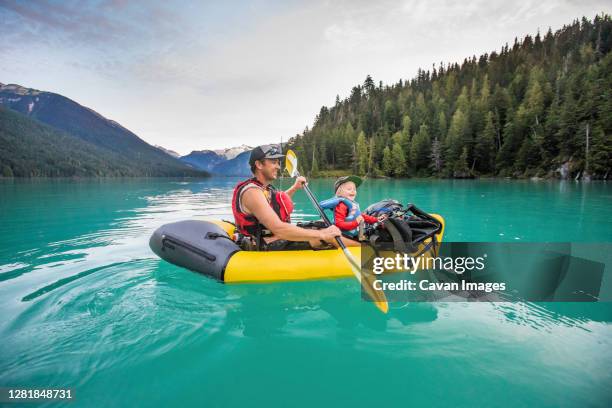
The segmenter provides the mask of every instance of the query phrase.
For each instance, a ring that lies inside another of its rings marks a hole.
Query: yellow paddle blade
[[[298,173],[297,167],[298,160],[296,154],[292,150],[288,150],[286,154],[285,165],[285,167],[287,171],[291,177],[296,177]]]
[[[389,308],[385,294],[382,290],[378,290],[374,288],[374,282],[375,278],[370,275],[364,274],[361,283],[362,288],[363,288],[371,299],[374,300],[374,303],[379,310],[386,314]]]
[[[344,253],[348,261],[355,276],[360,283],[363,290],[379,310],[386,314],[388,311],[388,303],[384,291],[375,289],[374,282],[376,280],[375,276],[368,271],[362,269],[357,261],[347,248]]]

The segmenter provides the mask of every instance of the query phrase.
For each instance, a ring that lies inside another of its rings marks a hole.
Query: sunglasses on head
[[[274,145],[268,145],[262,147],[262,151],[263,151],[265,155],[270,155],[281,154],[281,152],[278,146]]]

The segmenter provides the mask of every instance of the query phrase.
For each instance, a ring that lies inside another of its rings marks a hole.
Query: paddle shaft
[[[314,195],[310,189],[307,183],[304,183],[304,189],[309,197],[311,201],[316,208],[325,223],[328,227],[332,225],[331,222],[319,204]],[[343,251],[346,251],[347,249],[345,245],[342,241],[340,237],[335,237],[335,239],[338,244]],[[296,170],[296,176],[298,177],[301,175]]]
[[[352,254],[344,244],[339,236],[334,238],[341,249],[345,257],[349,263],[356,278],[361,285],[363,291],[373,300],[376,307],[384,313],[388,313],[388,304],[383,291],[379,291],[375,289],[374,280],[373,276],[368,274],[362,274],[361,266],[354,258]],[[304,190],[315,207],[326,225],[331,227],[331,222],[323,210],[314,196],[307,183],[304,183]],[[287,151],[286,167],[292,177],[299,177],[300,175],[297,169],[297,158],[292,150]]]

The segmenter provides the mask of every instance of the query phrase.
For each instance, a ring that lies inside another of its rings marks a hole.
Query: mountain
[[[180,154],[172,150],[164,148],[164,147],[157,145],[155,145],[153,146],[165,153],[177,159],[181,157]]]
[[[216,152],[220,151],[202,150],[204,151],[194,151],[187,155],[180,158],[180,160],[192,166],[197,169],[203,170],[211,173],[215,175],[226,176],[247,176],[251,175],[250,169],[248,162],[251,150],[245,150],[229,160]],[[225,152],[234,149],[238,149],[248,146],[244,145],[242,147],[219,150]]]
[[[253,147],[243,144],[242,145],[235,147],[227,148],[225,149],[213,150],[213,152],[220,156],[224,157],[225,159],[230,160],[234,158],[240,154],[246,151],[250,151],[254,148]]]
[[[191,165],[196,168],[205,171],[212,172],[214,167],[222,162],[226,161],[225,157],[219,155],[213,151],[209,150],[204,150],[202,151],[193,151],[189,154],[185,156],[180,157],[180,160]]]
[[[113,152],[103,149],[74,136],[37,121],[0,105],[0,176],[9,177],[55,177],[59,176],[68,177],[74,176],[91,177],[132,176],[138,175],[138,169],[127,163],[123,157]]]
[[[585,17],[576,20],[554,32],[549,28],[545,34],[528,35],[489,53],[465,58],[462,63],[440,64],[429,70],[419,69],[414,79],[384,85],[367,76],[363,84],[356,84],[345,99],[337,97],[334,105],[321,107],[311,128],[290,140],[289,145],[299,155],[301,167],[311,174],[338,171],[397,177],[438,177],[461,178],[483,175],[506,177],[560,177],[607,178],[612,172],[612,20],[609,14],[601,14],[590,20]]]
[[[121,167],[120,175],[138,176],[205,176],[206,173],[194,169],[177,159],[148,144],[134,134],[117,123],[104,117],[96,112],[73,101],[61,95],[28,88],[13,84],[8,85],[0,84],[0,104],[29,118],[34,119],[77,138],[100,149],[104,152],[103,157],[117,157],[124,163]],[[37,150],[39,146],[33,145],[28,145],[23,148]]]
[[[249,166],[248,162],[250,155],[250,149],[249,151],[245,151],[239,154],[231,160],[224,161],[218,164],[212,168],[211,172],[215,174],[227,176],[251,176],[250,166]]]

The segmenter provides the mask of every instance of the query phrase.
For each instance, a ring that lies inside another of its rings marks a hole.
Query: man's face
[[[280,168],[280,159],[264,159],[260,161],[261,165],[257,166],[266,180],[271,181],[277,179]]]

